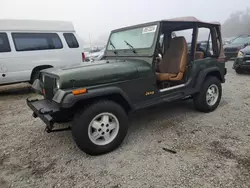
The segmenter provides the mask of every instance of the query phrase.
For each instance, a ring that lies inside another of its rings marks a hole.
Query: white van
[[[76,34],[72,22],[56,21],[28,20],[0,20],[0,85],[24,82],[28,81],[32,83],[38,76],[40,70],[52,67],[57,67],[61,68],[82,63],[85,59],[82,43]]]

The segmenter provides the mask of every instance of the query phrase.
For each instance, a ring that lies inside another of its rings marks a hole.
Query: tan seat
[[[182,80],[185,70],[185,68],[187,64],[187,55],[188,57],[187,49],[187,45],[186,41],[184,37],[174,37],[170,42],[170,46],[168,50],[165,53],[162,60],[158,66],[158,69],[156,73],[156,77],[158,81],[166,81],[170,80],[175,81]]]

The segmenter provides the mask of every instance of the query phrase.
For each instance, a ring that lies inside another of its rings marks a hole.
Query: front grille
[[[49,76],[47,76],[45,75],[44,85],[45,93],[45,98],[49,100],[50,101],[52,101],[54,94],[54,92],[55,80],[56,82],[55,78],[53,78]]]
[[[244,60],[248,60],[246,61],[250,60],[250,54],[248,55],[247,53],[244,58]]]
[[[238,48],[225,48],[224,51],[227,52],[237,52],[238,50]]]

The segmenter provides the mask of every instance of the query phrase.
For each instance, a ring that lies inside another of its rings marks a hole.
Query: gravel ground
[[[250,187],[250,130],[248,113],[250,112],[250,75],[237,75],[231,68],[233,62],[227,62],[228,71],[226,84],[223,85],[223,95],[221,103],[217,110],[208,114],[201,113],[194,110],[191,101],[183,101],[171,104],[165,104],[138,112],[131,117],[129,133],[121,147],[112,153],[96,157],[89,156],[79,150],[71,137],[71,132],[48,133],[44,132],[44,125],[40,119],[31,118],[31,112],[25,104],[25,98],[33,95],[26,84],[18,89],[2,87],[0,95],[0,188],[11,187],[66,187],[108,187],[115,188],[122,187],[126,188],[183,187]],[[166,148],[176,151],[176,153],[168,152]]]

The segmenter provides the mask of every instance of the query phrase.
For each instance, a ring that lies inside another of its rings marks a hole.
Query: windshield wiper
[[[115,53],[113,54],[117,54],[116,49],[114,45],[110,39],[110,45],[112,46],[113,50],[111,50]]]
[[[135,48],[131,45],[131,44],[124,40],[124,41],[126,44],[127,45],[132,49],[135,54],[136,52]]]

